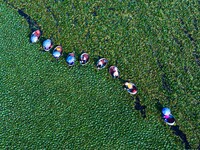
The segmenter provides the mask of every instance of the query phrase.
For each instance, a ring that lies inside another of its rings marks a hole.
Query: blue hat
[[[57,51],[55,51],[54,50],[53,55],[55,58],[59,58],[61,55],[61,53]]]
[[[170,115],[171,113],[170,109],[168,108],[163,108],[162,111],[163,115]]]
[[[66,62],[71,65],[73,65],[73,64],[75,61],[75,57],[74,56],[70,56],[70,55],[66,58]]]

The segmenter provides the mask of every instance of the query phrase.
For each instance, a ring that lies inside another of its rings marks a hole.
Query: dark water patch
[[[156,102],[157,101],[155,105],[156,109],[160,112],[162,112],[163,106],[157,98]]]
[[[41,30],[40,26],[35,22],[37,21],[35,21],[27,14],[21,9],[18,9],[18,11],[19,15],[25,18],[29,25],[29,27],[32,31],[32,32],[36,30],[37,29],[39,29],[41,32]]]
[[[139,96],[136,96],[135,100],[135,104],[134,108],[139,111],[140,111],[142,117],[145,118],[146,118],[146,109],[145,111],[146,107],[145,105],[141,105]],[[134,98],[133,97],[133,99],[134,99]]]
[[[188,141],[185,133],[184,133],[180,130],[178,125],[174,126],[171,126],[170,130],[171,129],[175,135],[179,136],[182,141],[185,145],[185,149],[191,149],[191,147]]]

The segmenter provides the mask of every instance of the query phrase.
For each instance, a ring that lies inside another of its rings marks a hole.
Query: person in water
[[[175,123],[175,119],[173,115],[171,113],[170,109],[165,107],[165,108],[162,109],[162,115],[165,122],[169,125],[174,125]]]
[[[137,92],[137,87],[135,86],[136,85],[130,82],[125,82],[124,86],[127,91],[131,94],[135,95]]]
[[[31,35],[30,41],[32,42],[30,43],[36,43],[39,39],[41,35],[41,31],[39,30],[35,30]]]
[[[108,61],[107,59],[103,58],[102,58],[98,60],[97,65],[97,69],[101,69],[105,67],[107,65]]]
[[[66,61],[69,66],[73,66],[75,62],[75,54],[73,53],[69,53],[69,54],[66,59]]]
[[[43,43],[43,49],[46,51],[50,51],[50,50],[53,46],[52,41],[50,39],[46,39]]]
[[[119,71],[117,67],[116,66],[112,66],[109,68],[109,72],[113,78],[119,78]]]
[[[53,51],[52,55],[54,55],[52,56],[58,60],[61,55],[62,57],[62,51],[63,53],[62,48],[61,46],[57,46]]]
[[[89,60],[89,55],[87,53],[83,53],[82,55],[81,53],[80,60],[80,64],[83,65],[87,64]]]

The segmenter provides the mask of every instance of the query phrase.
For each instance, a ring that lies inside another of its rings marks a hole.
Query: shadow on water
[[[45,37],[41,37],[39,41],[40,45],[43,45],[43,42],[47,39]],[[43,47],[42,48],[43,50]]]
[[[160,112],[162,112],[163,106],[159,101],[158,99],[157,102],[155,105],[156,109]]]
[[[191,148],[189,142],[187,141],[186,134],[185,134],[180,130],[178,125],[174,125],[170,127],[170,128],[175,135],[180,137],[180,138],[185,145],[185,149],[190,149]],[[159,101],[158,99],[157,102],[155,105],[156,109],[160,112],[161,112],[162,112],[163,106]],[[161,117],[162,117],[162,113],[161,113]]]
[[[200,150],[200,143],[199,146],[198,145],[197,150]]]
[[[80,54],[79,52],[77,55],[78,58],[77,61],[80,61],[80,58],[83,53],[88,53],[84,51],[86,50],[82,50]]]
[[[102,57],[98,55],[99,56],[95,56],[93,59],[93,63],[94,62],[93,64],[95,65],[95,68],[99,59],[104,58]]]
[[[68,56],[68,52],[67,54],[64,50],[62,57],[66,60],[67,56]]]
[[[32,20],[30,16],[26,14],[23,10],[19,9],[18,10],[19,15],[25,18],[29,25],[29,29],[30,28],[32,32],[36,30],[37,29],[38,29],[42,32],[39,26],[36,22],[35,20],[34,22],[33,18]]]
[[[120,78],[119,79],[120,83],[123,84],[126,82],[127,82],[127,80]]]
[[[170,130],[171,129],[175,135],[179,136],[182,141],[185,145],[185,149],[191,149],[191,147],[188,141],[187,140],[186,134],[185,134],[180,130],[178,125],[174,126],[171,126]]]
[[[145,118],[146,118],[146,109],[145,111],[146,107],[147,106],[141,105],[139,96],[136,96],[135,100],[135,104],[134,108],[139,111],[140,111],[142,117]],[[133,99],[134,99],[134,98],[133,97]]]

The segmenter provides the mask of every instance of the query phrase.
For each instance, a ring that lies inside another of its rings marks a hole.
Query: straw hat
[[[41,34],[40,30],[38,30],[34,31],[31,35],[31,39],[30,37],[31,43],[35,43],[40,39],[38,38],[42,35]]]
[[[31,43],[36,43],[38,41],[38,37],[34,35],[32,35],[30,41],[31,39]]]
[[[59,58],[61,55],[62,54],[58,51],[54,51],[53,54],[53,55],[55,58]]]
[[[116,70],[113,74],[113,76],[116,76],[114,77],[119,76],[118,70],[117,72]]]
[[[133,85],[131,83],[127,82],[124,84],[129,88],[127,89],[132,89],[133,87]]]
[[[45,51],[49,51],[52,47],[52,41],[49,39],[45,40],[43,43],[43,47]]]

